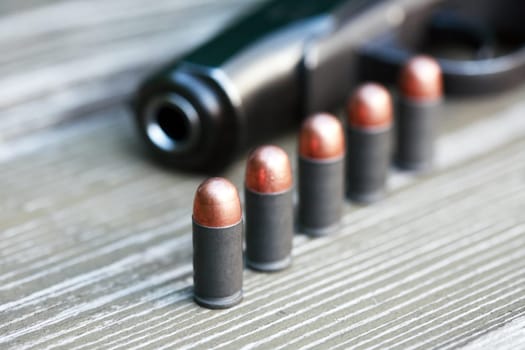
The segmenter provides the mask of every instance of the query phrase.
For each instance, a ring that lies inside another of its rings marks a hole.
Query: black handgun
[[[227,165],[238,152],[297,125],[303,116],[316,111],[332,111],[340,107],[358,81],[374,80],[386,83],[394,81],[400,66],[412,55],[421,51],[435,54],[443,68],[446,92],[462,94],[488,92],[512,86],[525,80],[524,30],[520,23],[525,3],[518,0],[480,0],[272,0],[240,19],[200,47],[156,72],[142,84],[134,100],[135,116],[139,131],[152,153],[163,162],[180,168],[202,170],[215,170]],[[499,38],[504,38],[503,45],[495,45]],[[456,50],[448,54],[452,41]]]

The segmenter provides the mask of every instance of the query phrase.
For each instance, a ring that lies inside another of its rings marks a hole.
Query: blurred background
[[[127,98],[142,78],[159,64],[197,45],[232,19],[264,0],[195,0],[191,1],[173,0],[115,0],[111,1],[31,0],[27,1],[5,0],[0,2],[0,142],[37,130],[71,117],[77,117]]]

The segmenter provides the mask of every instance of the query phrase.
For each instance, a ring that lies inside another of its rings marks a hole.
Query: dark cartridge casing
[[[360,129],[350,126],[347,130],[348,150],[347,163],[346,190],[347,198],[353,201],[364,204],[373,203],[384,197],[385,193],[385,185],[390,163],[391,136],[391,132],[390,128],[380,128],[373,130]]]
[[[301,158],[299,158],[299,171],[300,175],[299,184],[300,201],[299,206],[299,227],[302,232],[312,236],[323,236],[334,232],[339,226],[342,213],[342,204],[344,197],[344,157],[330,161],[323,161]]]
[[[194,298],[197,303],[203,306],[214,309],[221,309],[233,306],[241,302],[242,298],[242,279],[243,267],[242,244],[242,221],[230,227],[212,228],[200,225],[193,220],[194,278]]]
[[[281,193],[258,193],[246,188],[245,193],[246,219],[246,253],[247,265],[254,270],[268,272],[281,270],[289,266],[291,262],[291,254],[293,234],[293,210],[292,193],[291,189]]]
[[[398,103],[398,116],[396,120],[396,141],[395,164],[401,169],[422,172],[431,170],[433,164],[435,149],[435,141],[439,122],[441,101],[414,101],[400,96]]]

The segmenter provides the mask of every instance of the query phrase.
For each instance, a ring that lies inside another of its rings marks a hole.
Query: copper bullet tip
[[[229,181],[223,178],[216,177],[205,180],[198,188],[195,194],[193,209],[193,217],[194,221],[201,225],[214,228],[231,226],[239,222],[242,217],[242,211],[238,192],[235,186]]]
[[[347,107],[349,124],[358,128],[372,128],[389,126],[392,121],[393,110],[392,103],[392,98],[386,88],[379,84],[375,83],[365,83],[356,90],[350,99]]]
[[[285,191],[292,187],[292,172],[290,162],[287,153],[279,147],[271,145],[265,145],[257,148],[249,155],[246,168],[246,173],[245,182],[246,188],[252,191],[260,193],[277,193]]]
[[[412,58],[407,62],[401,71],[399,82],[400,89],[403,96],[413,99],[420,100],[433,100],[440,99],[443,94],[443,81],[441,68],[436,60],[430,56],[420,55]]]
[[[301,157],[313,159],[328,159],[341,157],[345,152],[345,141],[343,128],[341,122],[333,115],[326,113],[319,113],[310,116],[303,122],[300,133],[299,140],[299,153]]]

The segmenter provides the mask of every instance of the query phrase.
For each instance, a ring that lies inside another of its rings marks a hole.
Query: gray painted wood
[[[204,177],[179,173],[152,164],[145,155],[131,125],[129,113],[124,105],[116,101],[101,109],[101,98],[81,95],[73,105],[100,110],[50,128],[62,115],[79,116],[66,106],[49,102],[68,91],[69,82],[43,92],[42,100],[30,98],[23,90],[8,108],[30,109],[35,100],[41,103],[44,121],[27,132],[5,114],[0,117],[3,140],[0,150],[0,349],[94,349],[237,348],[420,349],[519,349],[525,344],[525,105],[525,87],[504,96],[448,103],[443,113],[443,133],[438,142],[437,171],[419,178],[393,169],[389,179],[389,195],[384,201],[365,208],[345,203],[343,226],[334,236],[312,240],[298,233],[294,238],[293,267],[276,275],[245,271],[245,301],[237,307],[223,311],[211,311],[196,306],[191,300],[191,203],[194,191]],[[27,14],[71,6],[88,6],[82,2],[34,2],[41,5],[29,8]],[[242,158],[225,173],[241,190],[244,162]],[[295,138],[292,134],[274,141],[288,151],[295,163]],[[112,68],[102,76],[135,80],[135,74]],[[119,27],[125,37],[130,27],[121,27],[116,20],[112,34],[116,39]],[[101,97],[112,84],[97,79]],[[124,2],[95,2],[100,6],[124,6]],[[55,68],[67,73],[66,64],[58,60]],[[125,1],[131,9],[142,4],[139,0]],[[23,113],[18,115],[30,122],[38,118]],[[164,1],[159,6],[177,6],[178,2]],[[12,68],[15,79],[25,73]],[[8,92],[2,92],[0,100],[6,102]],[[96,35],[85,33],[79,27],[76,35]],[[88,84],[89,74],[78,85]]]
[[[245,302],[228,311],[210,311],[198,307],[191,301],[191,197],[202,177],[184,175],[154,166],[144,158],[123,107],[115,107],[75,123],[41,133],[13,143],[9,156],[2,159],[1,183],[0,300],[0,345],[4,348],[107,348],[298,348],[456,348],[473,341],[493,341],[484,337],[508,323],[521,322],[525,309],[525,216],[525,162],[525,123],[522,119],[525,105],[517,101],[496,115],[450,131],[439,140],[439,171],[421,179],[394,172],[390,179],[390,195],[385,201],[369,207],[345,206],[344,226],[336,236],[322,239],[294,238],[294,267],[278,274],[245,273]],[[243,159],[225,174],[241,188]],[[295,141],[292,135],[276,142],[293,154]],[[482,141],[480,154],[463,146]],[[460,104],[446,111],[461,110]]]
[[[242,12],[262,2],[262,0],[224,0],[219,2],[207,0],[178,1],[170,0],[113,0],[77,1],[55,0],[34,0],[25,2],[9,1],[0,3],[0,140],[10,139],[45,127],[128,98],[139,80],[160,63],[172,58],[197,45]]]

